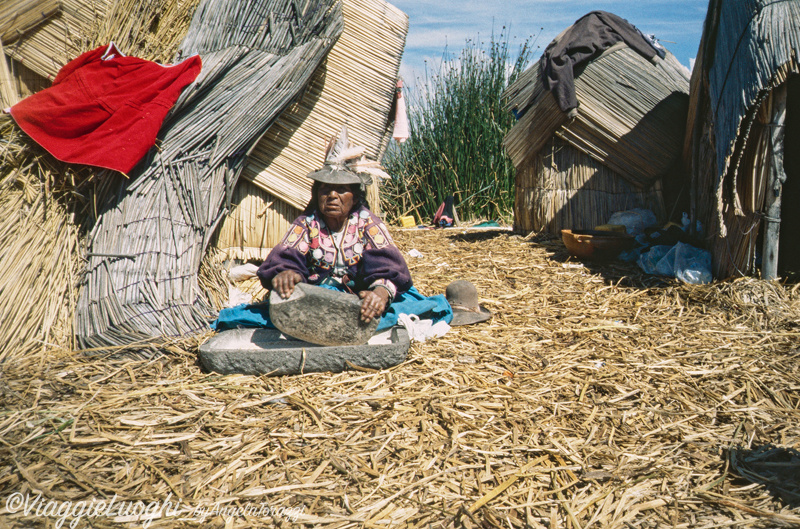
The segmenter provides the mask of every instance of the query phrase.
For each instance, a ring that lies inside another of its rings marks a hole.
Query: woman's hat
[[[466,325],[486,321],[492,317],[492,312],[479,305],[477,291],[475,287],[471,282],[464,280],[457,280],[452,282],[447,286],[445,295],[447,300],[453,309],[453,319],[450,325],[453,326]]]
[[[325,163],[322,169],[313,172],[307,175],[310,179],[323,183],[332,184],[349,184],[370,185],[372,182],[371,178],[367,175],[357,173],[351,170],[343,164],[333,163]]]

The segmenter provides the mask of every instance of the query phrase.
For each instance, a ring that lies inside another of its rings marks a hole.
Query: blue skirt
[[[381,331],[392,327],[397,324],[399,314],[417,315],[421,319],[427,319],[432,320],[434,324],[440,321],[444,321],[449,324],[452,320],[453,314],[452,309],[444,295],[423,296],[412,286],[408,291],[398,294],[381,318],[377,330]],[[268,300],[263,303],[257,304],[244,304],[221,310],[217,319],[210,324],[211,328],[218,331],[234,328],[251,327],[259,327],[274,328],[269,318],[269,305]],[[344,290],[332,285],[321,285],[332,290]]]

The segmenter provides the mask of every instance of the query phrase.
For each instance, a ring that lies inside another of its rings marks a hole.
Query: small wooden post
[[[778,266],[782,186],[786,179],[786,175],[784,167],[784,138],[786,115],[786,107],[787,87],[785,82],[772,91],[772,119],[770,125],[770,145],[771,149],[770,168],[766,193],[762,255],[762,266],[761,273],[762,279],[770,280],[778,278]]]

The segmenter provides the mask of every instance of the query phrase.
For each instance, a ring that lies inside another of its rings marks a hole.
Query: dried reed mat
[[[186,343],[166,345],[163,356],[145,360],[89,358],[55,347],[3,364],[0,422],[0,497],[41,493],[44,501],[141,501],[155,517],[149,527],[360,527],[647,528],[772,527],[800,525],[798,454],[800,448],[799,287],[745,280],[694,287],[641,275],[636,268],[616,262],[600,268],[571,261],[559,240],[525,238],[505,231],[411,230],[393,233],[423,294],[441,293],[453,278],[474,281],[482,304],[495,314],[487,323],[451,329],[444,337],[412,345],[407,362],[381,373],[364,370],[274,378],[203,373],[197,365],[196,347]],[[5,510],[1,516],[8,527],[42,527],[56,519]],[[97,528],[142,527],[134,509],[126,520],[98,515],[89,521]],[[216,508],[233,515],[200,517]],[[408,256],[416,248],[423,257]]]
[[[11,59],[44,78],[52,81],[62,66],[82,52],[86,50],[101,22],[105,20],[106,13],[113,0],[58,0],[56,16],[49,16],[50,10],[30,10],[29,14],[35,18],[31,24],[24,21],[21,26],[11,24],[15,33],[19,30],[18,36],[13,42],[6,45],[5,52]],[[26,5],[38,3],[27,0],[11,0],[11,4],[18,3]],[[41,7],[47,7],[50,3],[40,1]],[[4,0],[2,11],[8,2]],[[38,23],[35,17],[43,17]],[[1,15],[0,20],[5,20]]]
[[[196,82],[184,91],[161,130],[159,148],[137,167],[129,185],[123,186],[107,205],[90,235],[87,279],[77,306],[75,331],[81,345],[87,348],[124,345],[163,336],[172,337],[203,331],[213,314],[197,283],[200,263],[249,152],[255,142],[301,91],[342,31],[340,4],[327,1],[259,0],[242,9],[237,0],[205,0],[198,7],[176,59],[200,53],[204,68]]]
[[[20,38],[32,28],[42,23],[55,14],[61,9],[60,0],[5,0],[0,8],[0,40],[10,43]]]
[[[352,144],[365,148],[365,156],[373,161],[380,158],[395,92],[398,73],[408,27],[408,16],[384,0],[343,0],[344,31],[326,59],[324,66],[318,69],[300,101],[281,116],[255,147],[242,176],[297,209],[303,209],[310,198],[311,181],[305,176],[323,165],[328,139],[340,133],[345,123]],[[272,247],[283,235],[282,231],[272,235]]]

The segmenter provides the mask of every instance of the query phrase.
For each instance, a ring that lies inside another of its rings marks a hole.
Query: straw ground
[[[96,527],[544,527],[771,527],[800,525],[800,318],[798,288],[746,279],[705,286],[686,286],[640,274],[635,267],[621,264],[586,265],[570,260],[559,240],[526,238],[507,231],[396,231],[419,289],[426,294],[441,293],[452,278],[473,280],[493,318],[486,323],[453,329],[442,338],[412,345],[407,361],[393,369],[284,377],[220,376],[198,368],[195,342],[160,344],[161,355],[142,361],[121,356],[91,357],[64,348],[48,347],[5,359],[0,380],[0,525],[11,527],[52,527],[71,505],[65,523]],[[43,499],[26,513],[16,501],[27,495],[33,501],[39,493]],[[75,517],[80,501],[96,509]],[[205,269],[211,283],[218,269]],[[116,503],[104,512],[100,501]],[[407,256],[415,248],[423,257]]]

